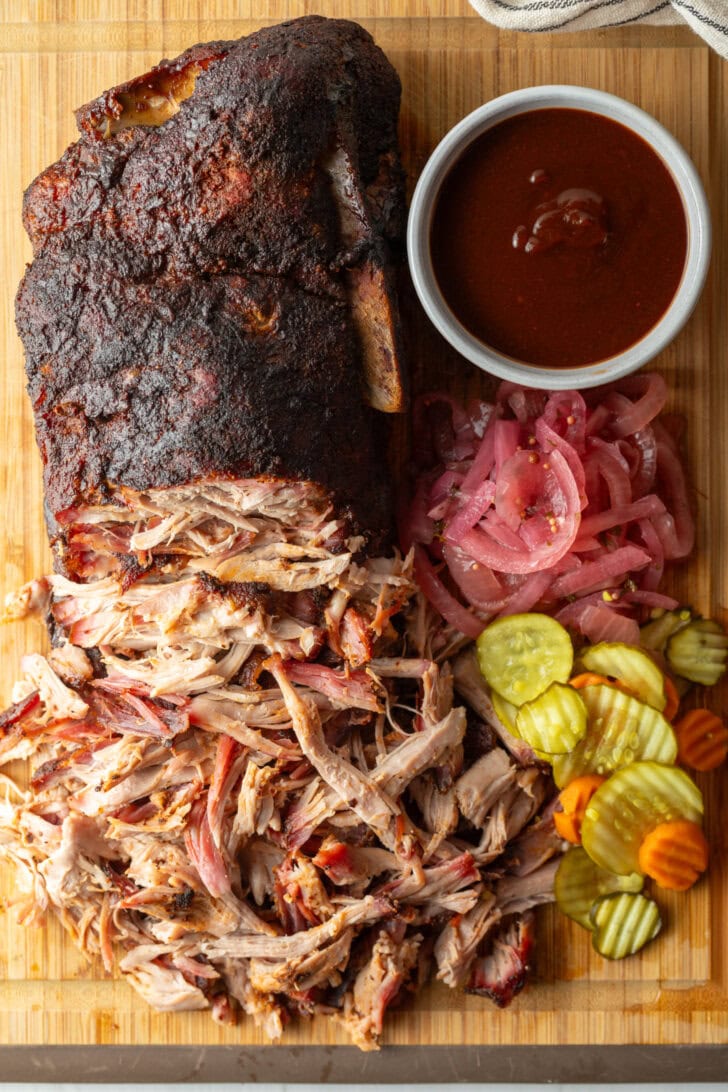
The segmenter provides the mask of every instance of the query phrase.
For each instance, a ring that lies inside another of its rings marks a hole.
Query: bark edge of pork
[[[400,410],[404,401],[392,254],[400,247],[404,221],[403,178],[396,137],[400,90],[397,74],[366,31],[354,23],[309,16],[257,32],[239,41],[200,45],[96,99],[76,113],[81,138],[31,184],[25,196],[24,221],[35,255],[18,292],[16,308],[44,473],[47,522],[59,569],[73,575],[65,561],[65,540],[81,506],[106,503],[119,487],[136,492],[213,478],[269,477],[319,483],[377,549],[385,539],[390,520],[381,420],[361,402],[363,389],[379,409]]]

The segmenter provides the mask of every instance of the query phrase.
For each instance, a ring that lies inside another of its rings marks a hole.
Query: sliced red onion
[[[422,591],[432,605],[448,622],[465,635],[474,639],[478,637],[485,624],[480,621],[457,600],[447,589],[437,575],[423,548],[415,545],[414,571],[417,582]]]
[[[686,477],[681,463],[674,447],[664,430],[660,429],[656,431],[657,441],[657,472],[660,491],[666,495],[668,511],[652,521],[662,541],[666,560],[676,560],[686,557],[693,549],[695,537],[695,527],[689,504]]]
[[[561,607],[555,612],[554,617],[565,626],[575,629],[580,631],[582,618],[588,606],[600,606],[604,604],[605,600],[602,592],[587,594],[582,598],[572,601]],[[610,610],[615,608],[610,606]]]
[[[634,434],[647,425],[660,413],[665,404],[667,396],[667,387],[664,378],[657,373],[644,373],[623,380],[620,384],[618,392],[610,390],[605,399],[605,404],[610,408],[615,407],[615,418],[611,424],[611,433],[616,438]],[[624,397],[631,400],[636,396],[638,401],[631,401],[631,408],[626,408],[623,401]]]
[[[654,591],[659,585],[664,571],[664,552],[662,542],[658,533],[653,524],[649,519],[638,521],[638,529],[643,542],[651,557],[650,565],[643,570],[640,575],[640,585],[642,589]]]
[[[668,430],[654,416],[664,404],[666,389],[662,378],[646,375],[583,396],[577,392],[543,392],[501,383],[494,407],[477,400],[465,409],[447,394],[419,400],[415,415],[415,459],[422,469],[408,517],[402,521],[403,545],[417,544],[415,568],[425,595],[449,622],[471,637],[477,635],[488,616],[550,606],[562,621],[588,634],[634,635],[638,609],[672,600],[656,591],[666,558],[684,557],[693,545],[694,531],[685,477],[676,449],[677,424],[672,419]],[[610,531],[611,549],[602,545],[598,536]],[[477,618],[460,600],[459,595],[479,613]],[[435,519],[443,524],[443,534],[436,534]],[[559,606],[565,596],[578,601]],[[446,563],[439,571],[432,561]],[[615,597],[605,600],[602,589]]]
[[[455,494],[459,492],[463,477],[461,473],[452,470],[448,470],[439,477],[432,487],[431,494],[433,504],[426,516],[435,521],[447,519],[457,507],[458,500]]]
[[[623,452],[619,441],[610,441],[598,436],[589,437],[588,449],[591,451],[603,451],[617,462],[627,475],[631,475],[632,466]]]
[[[543,411],[545,401],[548,396],[545,392],[530,388],[525,388],[511,382],[505,381],[500,384],[496,396],[496,405],[502,408],[509,407],[518,421],[524,423],[541,415]]]
[[[587,409],[586,404],[581,394],[577,391],[562,391],[551,393],[539,420],[560,436],[578,454],[583,454],[585,447]]]
[[[598,551],[604,548],[597,538],[590,536],[585,536],[580,531],[574,543],[574,551],[580,554],[586,554],[594,551]]]
[[[517,421],[497,420],[494,427],[494,458],[496,481],[500,477],[504,464],[512,458],[519,446],[521,429]]]
[[[616,457],[607,449],[607,445],[597,448],[592,440],[585,461],[597,469],[600,476],[605,483],[610,497],[610,502],[613,507],[624,505],[630,502],[632,498],[631,484],[627,466],[618,453]]]
[[[647,426],[630,437],[621,439],[618,443],[620,450],[630,464],[630,473],[633,497],[637,499],[645,495],[653,490],[656,478],[657,464],[657,446],[652,426]]]
[[[486,428],[472,464],[464,478],[461,486],[463,493],[467,494],[471,493],[486,479],[490,476],[495,460],[495,430],[496,418],[492,416]]]
[[[452,518],[446,527],[444,533],[446,538],[453,542],[457,543],[462,535],[469,530],[483,517],[495,498],[496,490],[496,483],[489,480],[485,480]]]
[[[600,513],[582,518],[579,534],[579,539],[588,535],[595,535],[614,527],[657,515],[665,512],[665,506],[658,496],[652,494],[632,503],[608,509]]]
[[[585,637],[594,644],[605,641],[632,644],[639,644],[639,627],[636,621],[621,614],[605,605],[587,605],[582,615],[580,628]]]
[[[553,580],[553,575],[549,569],[528,575],[519,589],[513,592],[500,613],[505,614],[523,613],[533,610],[542,600]]]
[[[487,614],[496,613],[506,600],[506,591],[496,575],[489,567],[477,563],[456,545],[446,542],[443,548],[443,554],[450,574],[467,601],[478,610]]]
[[[610,553],[606,553],[599,560],[586,562],[579,570],[559,577],[553,584],[552,593],[555,597],[563,597],[595,591],[614,583],[620,583],[630,572],[638,570],[649,564],[650,556],[647,552],[634,545],[627,545]]]
[[[627,593],[623,596],[623,601],[632,604],[637,604],[653,608],[668,610],[675,610],[679,605],[679,601],[670,596],[653,591],[642,589],[638,589]]]
[[[579,499],[576,484],[564,457],[558,452],[553,452],[542,466],[543,479],[552,506],[546,519],[540,516],[543,526],[539,544],[527,543],[522,540],[520,549],[509,548],[496,540],[492,533],[487,533],[478,527],[467,532],[460,541],[461,547],[477,561],[499,572],[520,574],[534,572],[551,566],[568,552],[575,538],[579,523]],[[523,524],[534,517],[527,517]]]
[[[525,520],[525,512],[532,506],[537,504],[546,491],[546,473],[541,456],[534,451],[520,450],[511,455],[502,465],[498,474],[495,492],[495,514],[510,530],[517,532]]]
[[[585,431],[587,436],[596,436],[603,430],[611,417],[611,413],[607,406],[603,404],[598,404],[591,412],[588,418]]]
[[[580,499],[580,509],[585,508],[588,501],[584,466],[578,452],[568,441],[557,434],[541,417],[535,424],[535,437],[541,449],[546,453],[556,449],[564,456],[570,468],[575,480]]]
[[[523,542],[518,533],[510,528],[494,510],[490,510],[480,523],[481,528],[499,544],[513,551],[520,552],[523,547]]]

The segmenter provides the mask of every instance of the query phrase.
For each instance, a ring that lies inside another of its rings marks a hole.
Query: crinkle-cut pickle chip
[[[640,627],[640,643],[642,647],[655,651],[663,652],[669,639],[680,629],[687,625],[693,618],[692,612],[687,606],[670,611],[659,609],[652,612],[651,620]]]
[[[581,655],[581,660],[587,670],[599,674],[619,680],[640,699],[659,711],[665,709],[666,701],[663,675],[650,656],[639,648],[622,643],[603,642],[586,648]]]
[[[728,655],[728,637],[718,623],[709,619],[699,619],[688,624],[672,636],[668,642],[666,653],[669,664],[678,675],[691,681],[706,686],[715,685],[725,672]]]
[[[613,774],[597,791],[588,804],[582,824],[582,846],[599,867],[621,875],[640,872],[639,850],[645,836],[658,825],[680,817],[701,824],[703,812],[703,801],[701,792],[689,776],[680,768],[651,761],[638,761],[624,767]]]
[[[518,712],[518,708],[502,697],[497,691],[493,690],[491,695],[493,707],[502,725],[515,737],[519,739],[519,733],[517,727],[516,720]]]
[[[587,773],[596,773],[604,776],[636,760],[651,760],[666,764],[674,763],[677,755],[677,743],[673,728],[659,711],[611,686],[599,684],[585,687],[578,691],[587,709],[588,722],[586,735],[568,754],[554,756],[552,763],[554,780],[559,788],[563,788],[574,778]]]
[[[491,690],[492,703],[497,716],[504,727],[513,737],[517,739],[521,738],[516,722],[519,709],[505,699],[495,690]],[[533,747],[535,757],[540,760],[550,764],[551,756]]]
[[[622,876],[602,868],[593,861],[582,847],[575,846],[567,851],[561,859],[555,876],[554,891],[556,902],[562,912],[590,931],[594,928],[590,915],[594,903],[604,895],[621,892],[640,892],[645,881],[639,873]]]
[[[587,709],[579,693],[570,686],[553,682],[544,693],[520,707],[516,720],[517,733],[537,751],[549,755],[566,754],[585,736],[587,725]]]
[[[573,646],[567,630],[550,616],[538,613],[513,614],[497,620],[486,627],[476,641],[480,670],[490,687],[513,705],[520,706],[535,698],[555,682],[566,683],[571,674],[573,663]]]
[[[597,952],[608,959],[619,959],[635,954],[658,935],[662,924],[658,905],[644,894],[623,892],[604,896],[595,903],[591,912],[593,931],[592,943]]]

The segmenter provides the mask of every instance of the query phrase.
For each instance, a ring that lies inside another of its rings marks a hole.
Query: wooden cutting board
[[[474,16],[464,0],[321,0],[316,6],[279,0],[128,0],[124,5],[0,0],[0,228],[2,232],[0,314],[4,374],[0,392],[0,591],[3,595],[50,565],[42,524],[40,469],[24,387],[21,348],[13,325],[13,295],[31,251],[21,227],[22,189],[74,139],[73,109],[107,88],[198,41],[241,36],[265,24],[312,11],[355,18],[369,28],[397,68],[403,81],[402,146],[411,184],[440,136],[460,117],[494,95],[539,82],[586,84],[620,94],[654,114],[688,148],[708,189],[714,216],[715,238],[712,272],[704,296],[688,327],[657,362],[670,383],[672,408],[686,415],[688,459],[696,489],[699,548],[694,558],[671,576],[676,595],[728,622],[725,554],[728,532],[725,474],[728,450],[728,246],[724,237],[728,219],[728,67],[686,29],[625,28],[587,34],[532,36],[499,33]],[[728,947],[722,930],[728,917],[728,838],[719,807],[726,776],[703,777],[713,856],[710,877],[688,895],[662,899],[668,924],[662,936],[639,958],[611,965],[592,955],[586,934],[548,910],[540,914],[537,981],[503,1013],[484,1000],[433,986],[390,1018],[386,1041],[399,1044],[728,1043]],[[14,922],[12,876],[1,877],[4,912],[0,912],[0,1044],[256,1044],[265,1042],[250,1020],[233,1029],[217,1027],[205,1013],[163,1015],[151,1012],[124,982],[106,977],[100,965],[86,965],[54,920],[43,930],[23,929]],[[459,392],[480,390],[481,375],[456,359],[425,321],[411,295],[404,300],[415,389],[446,386]],[[0,630],[0,697],[7,701],[21,654],[43,641],[42,626],[32,623]],[[346,1037],[331,1020],[294,1024],[286,1034],[290,1044],[346,1043]],[[726,714],[725,691],[710,696],[714,709]],[[108,6],[126,14],[114,21],[97,13]]]

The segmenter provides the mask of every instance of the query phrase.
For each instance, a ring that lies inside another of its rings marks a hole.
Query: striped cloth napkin
[[[728,58],[728,0],[469,0],[473,8],[483,17],[503,29],[522,31],[548,31],[589,29],[641,22],[660,25],[686,23],[705,39],[711,47]]]

